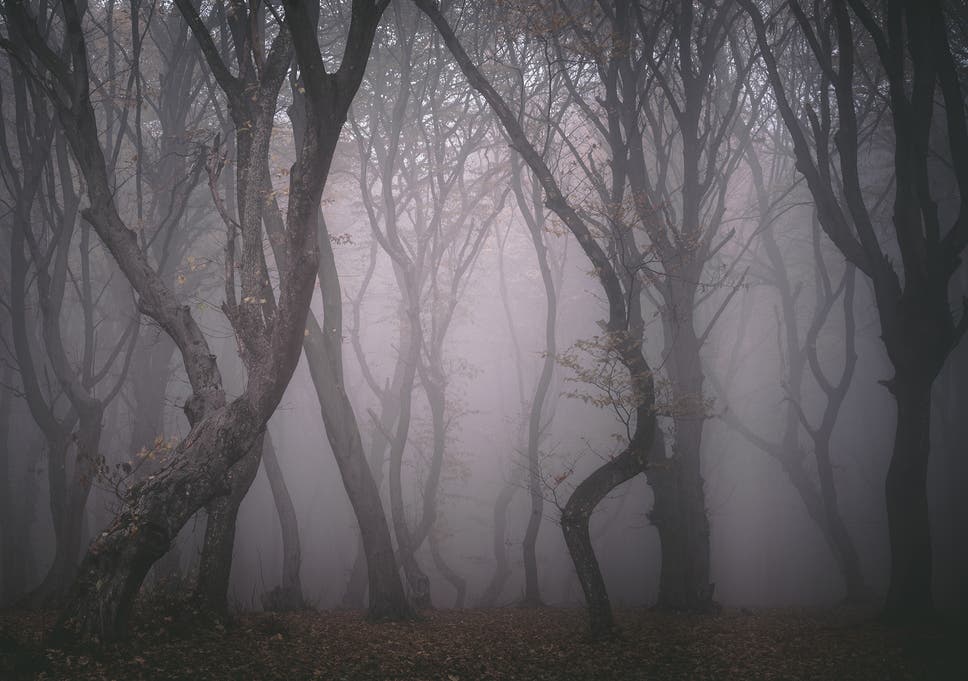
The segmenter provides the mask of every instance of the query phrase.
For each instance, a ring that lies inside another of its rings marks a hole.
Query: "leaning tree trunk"
[[[585,597],[589,617],[590,633],[593,638],[607,637],[614,633],[615,626],[610,601],[602,573],[592,544],[589,527],[591,515],[599,503],[615,488],[640,473],[643,468],[642,453],[631,446],[600,467],[582,481],[570,496],[562,513],[561,522],[565,541],[572,559]]]
[[[134,598],[151,565],[166,552],[181,528],[199,510],[199,499],[209,499],[229,493],[228,476],[232,464],[244,456],[262,434],[262,423],[246,398],[240,398],[198,423],[189,436],[178,445],[173,462],[151,478],[137,484],[130,490],[124,506],[112,525],[95,540],[84,559],[69,593],[66,605],[53,634],[54,639],[75,638],[115,639],[125,636]]]
[[[257,438],[246,455],[232,466],[228,473],[229,494],[215,499],[208,504],[206,528],[199,566],[198,580],[195,587],[195,598],[201,607],[218,614],[226,614],[228,607],[228,593],[239,508],[257,474],[262,456],[264,435]]]
[[[270,485],[282,533],[283,559],[281,585],[269,593],[262,601],[267,610],[286,611],[305,609],[306,605],[302,590],[300,574],[301,562],[301,547],[296,512],[278,460],[272,439],[267,431],[264,437],[262,462]]]
[[[378,419],[374,424],[369,453],[367,460],[377,491],[381,488],[383,481],[383,468],[389,441],[387,435],[394,427],[398,414],[399,402],[397,397],[402,376],[402,366],[397,362],[394,377],[388,389],[380,397],[381,407]],[[365,548],[361,536],[358,537],[356,553],[347,584],[341,603],[342,608],[359,609],[364,607],[367,585],[367,565]]]

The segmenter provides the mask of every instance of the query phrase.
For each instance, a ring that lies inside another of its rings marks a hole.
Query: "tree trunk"
[[[323,332],[311,317],[308,325],[309,335],[305,341],[307,362],[311,372],[328,438],[338,465],[343,482],[360,528],[360,535],[365,551],[369,593],[368,615],[375,619],[399,619],[409,617],[411,613],[398,572],[389,530],[378,489],[366,459],[355,415],[341,380],[341,370],[337,376],[323,346]]]
[[[670,353],[669,370],[673,385],[675,438],[671,458],[654,460],[655,466],[648,474],[654,493],[653,521],[658,529],[662,551],[658,607],[675,611],[706,612],[714,608],[713,597],[714,586],[710,582],[709,524],[705,506],[704,484],[701,473],[701,448],[705,409],[702,395],[703,383],[702,366],[699,350],[700,345],[692,329],[691,312],[685,319],[679,318],[677,323],[666,322],[667,349]],[[674,305],[672,309],[693,310],[692,303]]]
[[[556,361],[556,328],[557,300],[554,282],[548,260],[547,249],[544,242],[543,218],[535,221],[529,220],[529,227],[544,287],[546,307],[544,356],[541,372],[530,407],[528,438],[528,483],[531,505],[531,511],[523,542],[523,553],[525,573],[525,593],[522,605],[532,607],[543,605],[539,586],[536,553],[536,544],[543,513],[543,494],[541,477],[539,444],[543,425],[543,412]]]
[[[389,441],[386,434],[393,430],[398,413],[399,403],[397,397],[399,384],[402,379],[402,366],[397,362],[392,383],[379,395],[381,407],[378,422],[373,425],[370,446],[367,461],[378,492],[383,484],[383,469]],[[365,549],[361,537],[357,543],[356,553],[342,601],[341,607],[349,609],[360,609],[364,607],[367,585],[367,567]]]
[[[180,529],[198,511],[200,500],[208,500],[231,491],[228,480],[231,465],[243,457],[262,434],[261,421],[246,399],[240,398],[201,421],[180,444],[170,465],[132,488],[122,509],[112,525],[100,534],[88,550],[68,595],[67,603],[53,633],[54,640],[73,638],[116,639],[124,636],[135,596],[151,565],[166,552]]]
[[[15,483],[14,477],[13,452],[15,448],[12,441],[10,425],[11,415],[11,390],[0,387],[0,549],[2,582],[0,582],[0,604],[9,604],[21,595],[26,585],[26,558],[29,553],[27,530],[30,520],[24,512],[24,502],[31,494],[23,486]],[[4,386],[12,385],[13,371],[5,362],[1,379]],[[33,452],[21,443],[19,449],[28,461]],[[23,437],[17,440],[22,443]],[[30,475],[29,469],[25,475]]]
[[[495,560],[495,567],[490,580],[479,602],[479,607],[494,607],[497,603],[505,585],[511,574],[508,558],[507,533],[507,514],[510,504],[519,488],[519,481],[513,478],[505,482],[495,502],[493,517],[493,532],[492,547]]]
[[[50,506],[55,537],[55,553],[53,561],[43,581],[27,598],[32,607],[47,607],[60,604],[67,592],[76,572],[83,539],[83,523],[88,499],[97,470],[103,413],[99,403],[84,409],[78,420],[78,430],[69,439],[63,438],[49,441],[48,476],[50,488]],[[68,467],[68,452],[73,447],[75,451],[73,466]]]
[[[434,565],[448,583],[455,588],[456,592],[454,608],[458,609],[462,609],[465,603],[466,589],[466,580],[447,563],[440,552],[439,542],[436,533],[431,532],[429,539],[431,554]]]
[[[920,377],[910,378],[897,375],[891,386],[897,405],[897,421],[894,448],[886,480],[886,491],[888,526],[891,548],[891,578],[886,603],[886,612],[891,617],[903,617],[928,613],[932,608],[932,554],[927,487],[931,393],[931,381]]]
[[[641,453],[630,447],[600,467],[582,481],[570,496],[562,513],[561,523],[565,541],[574,564],[586,601],[589,616],[590,632],[593,639],[613,635],[615,627],[609,597],[591,540],[589,524],[592,513],[601,500],[616,487],[630,479],[642,471]]]
[[[247,454],[232,466],[228,473],[229,494],[217,498],[208,504],[206,528],[200,560],[198,580],[195,589],[195,597],[201,607],[218,614],[226,614],[228,607],[227,600],[239,508],[257,474],[263,451],[264,434],[255,440]]]
[[[301,560],[301,547],[296,512],[278,460],[272,439],[267,431],[264,437],[262,462],[270,485],[281,528],[283,549],[283,559],[281,585],[272,591],[263,600],[263,605],[267,610],[286,611],[305,609],[306,605],[303,595],[300,576]]]

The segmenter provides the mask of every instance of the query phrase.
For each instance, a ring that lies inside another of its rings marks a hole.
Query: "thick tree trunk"
[[[164,417],[170,364],[176,348],[170,337],[164,334],[150,334],[142,339],[132,364],[130,384],[134,406],[130,414],[132,424],[127,457],[134,457],[143,451],[151,451],[157,447],[159,438],[164,438]],[[174,588],[181,578],[181,557],[177,543],[173,541],[170,550],[155,565],[152,573],[155,580]]]
[[[898,375],[891,385],[897,404],[897,422],[894,448],[886,480],[886,491],[888,526],[891,548],[891,580],[886,602],[886,611],[889,616],[902,617],[927,613],[932,609],[932,554],[927,484],[931,395],[931,381],[920,378],[909,378]]]
[[[264,437],[262,462],[269,482],[281,528],[283,549],[283,559],[281,585],[263,597],[263,605],[267,610],[286,611],[305,609],[306,605],[303,595],[300,575],[301,561],[301,547],[296,512],[278,460],[272,439],[267,431]]]
[[[224,614],[228,611],[228,593],[236,531],[238,510],[257,474],[262,456],[264,436],[257,437],[247,454],[232,466],[228,473],[229,494],[216,498],[206,506],[207,516],[206,529],[200,558],[198,579],[195,589],[195,597],[200,606],[213,613]]]
[[[657,459],[649,475],[655,498],[652,519],[659,532],[662,551],[658,607],[676,611],[707,612],[714,608],[713,595],[714,586],[710,582],[709,524],[705,504],[704,484],[701,473],[701,450],[705,409],[703,399],[703,377],[699,352],[700,344],[692,328],[692,317],[690,313],[685,317],[666,321],[667,349],[670,353],[669,370],[673,384],[675,437],[671,457],[665,460]],[[693,310],[691,300],[685,304],[669,306],[678,310]]]
[[[74,638],[115,639],[125,636],[134,598],[151,565],[166,552],[180,529],[197,511],[201,503],[231,491],[228,480],[230,466],[248,452],[262,433],[262,422],[245,398],[240,398],[201,421],[178,447],[172,464],[134,487],[129,493],[124,507],[111,526],[101,533],[88,550],[68,595],[67,603],[53,634],[54,639]]]

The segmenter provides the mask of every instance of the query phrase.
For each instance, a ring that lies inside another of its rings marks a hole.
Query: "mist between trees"
[[[615,604],[711,614],[723,606],[878,604],[893,618],[968,604],[967,494],[968,272],[961,259],[968,241],[968,18],[960,5],[939,3],[693,1],[304,2],[4,1],[0,5],[2,389],[0,393],[0,598],[4,604],[59,610],[56,637],[123,638],[139,590],[186,592],[206,610],[364,608],[376,619],[409,619],[425,607],[584,606],[593,636],[611,634]]]

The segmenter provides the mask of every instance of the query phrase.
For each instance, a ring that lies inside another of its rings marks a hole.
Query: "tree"
[[[842,574],[848,602],[861,602],[868,596],[855,544],[848,531],[840,509],[831,452],[833,433],[856,369],[855,268],[848,263],[838,280],[833,280],[822,245],[819,224],[812,232],[814,304],[804,330],[802,303],[806,289],[789,262],[791,255],[781,251],[776,232],[780,217],[792,210],[787,199],[796,189],[795,171],[787,153],[788,139],[781,128],[763,131],[773,146],[766,149],[766,140],[760,140],[759,150],[749,145],[746,152],[758,215],[755,231],[766,257],[755,262],[753,277],[762,279],[778,296],[777,331],[781,369],[780,381],[786,405],[780,439],[772,439],[752,429],[727,402],[728,381],[736,374],[741,360],[738,345],[733,352],[723,380],[710,372],[711,382],[721,398],[727,401],[721,417],[726,424],[779,464],[801,499],[808,516],[821,532]],[[823,369],[817,341],[832,318],[839,300],[843,311],[843,361],[839,376],[832,377]],[[809,419],[803,404],[804,383],[812,378],[823,394],[823,405],[819,422]],[[740,317],[737,344],[741,343],[752,310],[746,306]],[[801,432],[805,432],[812,446],[813,467],[808,463],[807,452],[801,441]],[[761,157],[771,159],[767,168],[761,162]]]
[[[278,301],[268,287],[262,241],[261,210],[241,215],[240,299],[236,291],[235,232],[229,229],[226,253],[225,311],[240,341],[249,379],[242,395],[227,402],[216,359],[193,316],[158,275],[136,237],[120,217],[110,185],[90,90],[88,53],[83,23],[84,7],[67,0],[40,18],[23,2],[7,2],[2,9],[8,31],[22,37],[24,50],[4,36],[2,46],[22,61],[29,55],[39,63],[45,93],[57,113],[86,184],[89,206],[81,212],[106,245],[137,294],[141,308],[164,328],[179,348],[193,392],[185,407],[192,429],[176,450],[171,466],[132,489],[114,523],[93,542],[82,563],[58,627],[58,634],[113,638],[123,635],[133,598],[152,563],[164,553],[178,530],[198,509],[226,490],[225,476],[262,435],[266,423],[278,403],[299,358],[318,261],[317,232],[319,203],[343,120],[360,81],[376,27],[385,6],[356,1],[340,67],[331,74],[323,67],[317,47],[314,52],[316,20],[303,7],[287,3],[285,19],[260,66],[266,78],[265,91],[243,91],[240,78],[218,67],[218,53],[200,24],[191,27],[224,90],[237,109],[267,103],[274,114],[275,93],[289,66],[290,34],[306,82],[306,132],[297,144],[296,160],[291,172]],[[239,173],[249,172],[267,146],[267,128],[254,126],[252,130],[238,129],[239,149],[255,152],[239,160]],[[37,21],[52,22],[52,30],[41,32]],[[64,48],[49,42],[60,37]]]
[[[390,260],[401,298],[399,309],[399,344],[392,382],[380,386],[357,342],[358,355],[366,382],[381,403],[381,416],[375,419],[389,446],[389,495],[398,555],[417,607],[430,607],[429,579],[415,556],[432,531],[436,517],[452,415],[447,392],[452,379],[447,366],[446,341],[456,310],[493,221],[503,207],[505,192],[498,201],[486,202],[498,177],[498,158],[487,151],[491,122],[474,96],[455,82],[461,77],[440,58],[421,63],[415,55],[420,46],[441,57],[443,49],[434,33],[417,29],[422,15],[406,6],[395,6],[388,35],[364,95],[355,102],[351,125],[358,148],[360,164],[358,179],[365,210],[373,237]],[[412,429],[417,385],[425,395],[431,423],[431,443],[427,466],[420,484],[419,512],[413,521],[408,521],[403,478],[405,453],[415,445]],[[382,468],[382,460],[374,459],[373,468]],[[383,442],[375,439],[375,454]]]
[[[798,168],[812,194],[822,228],[841,253],[872,282],[883,339],[895,375],[884,382],[898,404],[895,440],[886,482],[886,494],[891,555],[891,579],[885,608],[891,616],[930,611],[932,563],[927,487],[932,387],[948,356],[968,329],[968,301],[959,319],[949,303],[949,284],[968,241],[968,133],[963,94],[951,49],[942,2],[910,4],[894,0],[878,6],[858,0],[841,0],[810,8],[791,1],[788,14],[770,16],[771,25],[788,18],[794,38],[782,44],[768,27],[760,8],[745,0],[741,4],[750,13],[762,59],[783,120],[792,138]],[[862,162],[869,151],[891,160],[893,171],[886,182],[893,196],[892,216],[881,222],[873,208],[877,202],[861,181]],[[801,105],[793,97],[795,84],[780,74],[780,61],[793,46],[806,44],[806,58],[821,74]],[[878,150],[866,126],[882,132],[888,140],[889,149]],[[945,203],[939,189],[954,186],[958,202]],[[875,103],[888,106],[890,117],[880,117]]]
[[[596,506],[615,487],[647,469],[656,430],[654,382],[652,372],[642,352],[641,314],[637,279],[620,277],[611,261],[576,210],[565,198],[553,174],[522,128],[515,113],[473,62],[440,10],[428,0],[415,0],[418,7],[431,19],[471,86],[480,92],[502,124],[514,148],[525,160],[545,193],[545,205],[558,216],[575,237],[593,267],[606,296],[609,310],[608,318],[603,325],[608,348],[627,370],[634,395],[635,423],[626,448],[594,471],[575,488],[562,513],[563,534],[584,592],[589,612],[591,633],[595,636],[605,636],[612,632],[614,625],[609,598],[589,534],[589,519]]]

